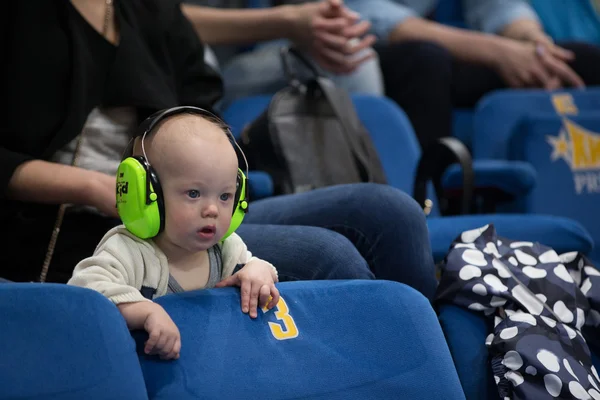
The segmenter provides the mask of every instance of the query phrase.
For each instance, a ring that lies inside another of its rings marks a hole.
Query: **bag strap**
[[[358,142],[360,133],[357,124],[357,116],[346,110],[354,110],[354,105],[349,95],[341,89],[335,86],[329,79],[322,77],[317,77],[316,81],[320,90],[321,90],[331,107],[336,117],[341,124],[347,140],[351,145],[354,155],[363,166],[368,175],[368,181],[373,181],[373,175],[369,163],[361,149],[360,143]]]
[[[443,192],[442,177],[448,166],[454,163],[458,162],[461,168],[462,174],[462,196],[460,214],[465,215],[470,213],[472,197],[474,189],[474,173],[472,163],[472,158],[468,149],[459,141],[455,138],[451,137],[442,137],[425,148],[419,161],[415,175],[413,187],[413,198],[423,207],[430,210],[432,206],[430,199],[427,199],[427,184],[432,180],[442,214],[445,215],[446,204],[442,202],[443,198]]]
[[[60,205],[47,249],[39,278],[39,283],[45,283],[51,261],[53,257],[56,244],[63,221],[66,210],[70,205],[64,203]],[[75,150],[73,156],[71,166],[77,166],[81,148],[84,131],[78,136]]]
[[[313,74],[312,79],[323,77],[316,65],[307,59],[296,47],[285,46],[280,49],[280,55],[282,62],[284,72],[291,87],[298,88],[302,86],[302,81],[298,78],[294,69],[291,63],[291,59],[292,57],[299,61],[303,65]]]

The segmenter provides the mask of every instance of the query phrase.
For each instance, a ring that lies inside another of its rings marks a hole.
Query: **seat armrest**
[[[535,186],[537,178],[537,173],[530,163],[520,161],[500,160],[476,160],[473,162],[474,180],[474,190],[476,191],[481,188],[492,188],[504,193],[514,198],[518,198],[527,195]],[[462,189],[462,170],[460,165],[454,164],[445,171],[442,180],[442,185],[445,190],[451,190]]]

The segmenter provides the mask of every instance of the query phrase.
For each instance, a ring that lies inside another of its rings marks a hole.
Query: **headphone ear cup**
[[[149,174],[151,173],[150,168],[143,157],[128,157],[120,163],[117,172],[117,185],[116,189],[117,203],[117,210],[122,222],[131,233],[142,239],[147,239],[156,236],[160,231],[162,227],[161,219],[161,211],[159,205],[159,193],[155,193],[155,187],[151,183]]]
[[[236,192],[234,198],[234,207],[231,222],[228,230],[224,236],[222,240],[224,240],[237,230],[242,223],[245,216],[248,210],[249,204],[247,193],[247,179],[241,169],[238,169],[237,185]]]

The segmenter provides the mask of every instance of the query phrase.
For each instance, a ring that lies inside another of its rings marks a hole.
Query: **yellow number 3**
[[[278,303],[275,307],[275,317],[282,323],[268,322],[272,335],[278,340],[284,340],[296,338],[299,333],[299,331],[293,318],[289,313],[288,305],[281,296]],[[268,311],[263,308],[263,312]]]

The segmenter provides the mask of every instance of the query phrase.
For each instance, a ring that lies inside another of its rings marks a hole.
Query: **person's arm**
[[[499,31],[499,35],[517,40],[535,42],[552,41],[544,31],[542,26],[537,20],[522,18],[513,21],[505,26]]]
[[[112,229],[102,240],[93,255],[79,262],[75,268],[72,276],[67,284],[95,290],[103,295],[116,305],[123,303],[150,302],[140,292],[144,277],[144,266],[148,261],[143,258],[140,248],[141,244],[136,242],[131,238]],[[152,268],[159,268],[152,264]],[[116,230],[125,228],[115,228]],[[158,275],[157,271],[153,272]]]
[[[474,30],[486,33],[497,34],[514,39],[523,40],[532,34],[544,33],[537,15],[533,8],[524,0],[463,0],[463,7],[466,24]]]
[[[537,14],[528,2],[524,0],[463,0],[463,5],[465,12],[465,19],[469,27],[475,30],[487,33],[497,34],[504,37],[522,41],[538,43],[548,45],[552,44],[552,39],[545,33]]]
[[[102,173],[71,166],[41,160],[29,159],[24,156],[20,159],[14,156],[15,163],[3,162],[2,169],[9,177],[4,192],[6,198],[18,201],[51,204],[66,204],[89,205],[94,206],[106,215],[116,217],[116,178]],[[0,155],[8,151],[2,149]]]
[[[126,321],[127,325],[130,330],[145,329],[148,333],[149,337],[144,346],[144,352],[151,355],[156,354],[160,355],[160,358],[166,360],[179,358],[181,347],[181,338],[180,333],[177,327],[166,311],[159,304],[152,302],[136,302],[134,303],[123,303],[118,305],[119,310]]]
[[[349,73],[357,69],[359,65],[374,55],[373,51],[366,51],[375,41],[376,37],[367,34],[371,24],[367,21],[360,21],[360,16],[347,8],[341,0],[323,0],[293,5],[285,5],[261,9],[218,9],[206,7],[183,5],[182,9],[202,41],[209,44],[220,44],[241,45],[276,39],[288,39],[312,56],[320,66],[329,71],[339,74]]]
[[[167,313],[160,305],[142,296],[140,290],[146,273],[152,273],[144,270],[144,265],[149,261],[143,258],[139,246],[133,239],[125,235],[111,231],[101,242],[93,256],[81,261],[75,268],[73,275],[67,284],[88,288],[100,292],[116,305],[130,330],[145,329],[150,336],[144,345],[145,354],[158,354],[164,359],[178,359],[181,346],[181,340],[179,330]],[[147,267],[153,269],[156,275],[158,266],[151,265]]]
[[[417,18],[410,18],[395,27],[390,36],[390,40],[404,41],[411,40],[421,40],[433,42],[445,48],[457,59],[467,62],[484,65],[498,72],[510,87],[540,87],[550,89],[554,89],[561,85],[566,85],[576,87],[583,87],[585,83],[581,79],[563,60],[568,59],[570,55],[566,50],[556,47],[556,51],[552,48],[548,51],[539,51],[534,44],[517,41],[513,39],[455,28]],[[563,59],[556,59],[556,52],[564,53]]]
[[[489,66],[494,66],[500,53],[500,48],[504,39],[490,35],[486,35],[479,33],[443,25],[438,23],[415,17],[410,17],[399,24],[390,32],[389,41],[411,41],[416,40],[433,42],[448,50],[454,56],[463,61],[481,64]]]
[[[427,20],[420,15],[413,9],[405,5],[399,4],[391,0],[373,0],[369,1],[355,0],[347,0],[345,4],[364,18],[373,22],[371,30],[380,40],[392,42],[415,41],[427,41],[435,43],[447,49],[451,54],[460,59],[467,61],[490,65],[494,63],[495,46],[498,39],[466,30],[451,27]]]
[[[465,19],[471,28],[485,33],[496,34],[503,37],[542,46],[541,52],[547,50],[554,59],[554,63],[562,61],[570,61],[575,57],[572,52],[554,45],[553,39],[547,35],[535,10],[526,0],[463,0],[463,8],[465,12]],[[577,86],[582,83],[580,78],[572,71],[566,71],[567,65],[561,65],[559,74],[568,82]]]
[[[182,4],[182,10],[186,16],[192,23],[196,31],[203,41],[209,45],[224,44],[233,44],[237,45],[250,44],[262,41],[271,40],[289,37],[294,24],[296,20],[293,6],[281,6],[257,9],[223,9],[186,4]]]
[[[150,314],[157,311],[157,307],[159,307],[156,303],[149,301],[142,301],[138,302],[119,303],[117,306],[126,322],[129,330],[133,330],[144,329],[145,324]]]

